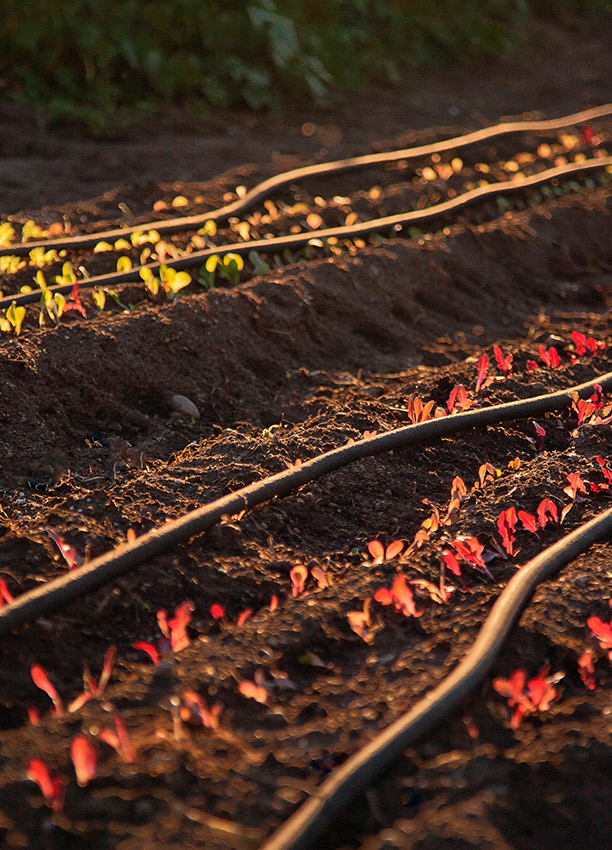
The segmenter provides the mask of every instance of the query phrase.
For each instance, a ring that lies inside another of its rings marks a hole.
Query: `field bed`
[[[7,634],[0,641],[0,831],[5,847],[129,848],[143,846],[228,848],[259,847],[339,766],[440,682],[467,653],[492,604],[521,565],[608,506],[612,455],[607,392],[581,423],[579,404],[532,419],[516,419],[363,459],[214,527],[71,603]],[[141,283],[106,285],[106,304],[99,310],[84,283],[78,292],[85,314],[67,311],[56,326],[50,310],[27,304],[20,335],[0,334],[0,577],[15,597],[65,574],[74,552],[60,555],[57,539],[90,561],[219,497],[337,447],[410,424],[418,399],[454,416],[451,393],[464,386],[466,410],[571,388],[612,372],[612,188],[605,168],[510,195],[499,195],[403,236],[316,243],[299,256],[260,251],[266,270],[247,262],[233,286],[218,275],[212,289],[193,281],[170,300]],[[611,829],[610,755],[612,667],[586,619],[610,620],[612,561],[609,544],[600,542],[541,586],[488,676],[451,716],[354,802],[314,848],[345,848],[605,847]],[[114,272],[119,255],[136,264],[199,249],[247,238],[311,231],[438,204],[486,180],[511,181],[514,175],[610,154],[612,120],[603,117],[584,128],[522,134],[481,143],[473,149],[297,184],[213,233],[186,232],[151,241],[102,252],[86,248],[53,259],[41,268],[49,284],[70,259],[79,279]],[[128,220],[112,217],[121,193],[11,218],[17,236],[30,217],[53,237],[138,224],[146,233],[153,219],[208,211],[237,198],[269,173],[243,168],[203,184],[157,185],[131,195]],[[491,684],[522,668],[530,679],[544,668],[560,676],[551,705],[510,728],[507,702]],[[116,646],[116,659],[104,692],[54,717],[51,700],[33,681],[31,667],[41,664],[67,706],[100,675],[107,648]],[[160,644],[159,609],[172,613],[189,601],[187,635],[156,664],[136,643]],[[532,534],[517,520],[513,542],[499,531],[500,513],[512,507],[535,517],[544,499],[558,514]],[[66,798],[54,810],[25,772],[39,758],[63,783]],[[410,583],[418,617],[373,599],[400,574]],[[96,776],[76,783],[70,744],[81,734],[97,752]],[[36,273],[28,256],[0,278],[3,297],[15,297]],[[428,143],[460,133],[447,128],[396,140],[396,147]],[[459,542],[478,539],[486,564],[460,557]],[[595,688],[587,687],[577,659],[592,652]],[[402,541],[402,552],[377,559],[375,542]],[[109,746],[124,722],[131,742]],[[418,548],[412,542],[429,518],[428,536]],[[452,573],[448,552],[457,554],[461,576]],[[369,623],[355,616],[370,599]],[[193,691],[207,704],[197,716]]]

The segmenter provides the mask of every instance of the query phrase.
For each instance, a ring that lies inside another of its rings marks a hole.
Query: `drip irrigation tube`
[[[612,115],[612,103],[604,105],[555,119],[499,123],[467,134],[434,143],[388,152],[366,155],[302,167],[276,175],[258,184],[243,197],[222,207],[200,215],[143,223],[133,226],[71,237],[22,243],[0,249],[0,256],[8,254],[21,256],[27,254],[35,247],[43,247],[47,249],[75,249],[93,247],[98,241],[117,239],[138,231],[153,229],[166,233],[196,229],[208,221],[225,221],[231,216],[241,214],[282,187],[301,180],[326,175],[454,150],[468,146],[500,136],[522,132],[544,131],[560,129]]]
[[[246,256],[252,251],[261,251],[265,253],[277,253],[289,249],[307,246],[313,239],[348,238],[367,236],[425,222],[488,197],[515,192],[573,174],[612,166],[612,156],[595,158],[552,168],[518,180],[497,182],[470,190],[454,198],[425,209],[375,219],[351,225],[317,230],[268,239],[261,239],[223,245],[190,254],[180,258],[166,261],[165,265],[176,270],[181,270],[204,264],[211,256],[222,257],[230,253]],[[160,272],[160,262],[132,268],[124,272],[117,272],[101,276],[79,279],[80,288],[91,288],[97,286],[110,286],[142,280],[140,270],[147,267],[154,275]],[[41,290],[8,296],[0,299],[0,310],[7,308],[14,302],[17,306],[40,301]],[[47,287],[50,293],[70,294],[73,288],[72,284]]]
[[[0,636],[17,627],[32,621],[97,588],[131,569],[209,529],[227,515],[232,515],[285,495],[321,477],[358,460],[384,452],[457,434],[470,429],[495,424],[514,419],[533,417],[569,406],[574,392],[584,399],[593,393],[593,383],[599,384],[604,392],[612,388],[612,371],[589,381],[561,391],[461,413],[395,429],[372,438],[360,440],[322,454],[298,466],[265,478],[209,503],[139,537],[135,540],[94,559],[81,567],[19,596],[15,601],[0,608]]]
[[[501,649],[505,640],[539,584],[577,557],[592,545],[612,536],[612,507],[584,524],[530,561],[512,578],[493,606],[465,659],[435,688],[429,692],[411,709],[351,757],[327,779],[305,803],[261,846],[259,850],[312,850],[317,840],[340,813],[412,744],[441,722],[484,678]]]

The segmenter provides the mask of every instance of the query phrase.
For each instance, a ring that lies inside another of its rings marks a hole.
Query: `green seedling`
[[[268,263],[263,260],[260,255],[257,251],[251,251],[248,255],[249,260],[253,266],[254,273],[257,277],[257,275],[263,275],[268,273],[271,269]]]

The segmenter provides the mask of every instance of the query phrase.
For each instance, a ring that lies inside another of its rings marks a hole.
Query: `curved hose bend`
[[[263,479],[211,502],[141,536],[133,541],[94,559],[81,567],[17,597],[14,601],[0,609],[0,636],[15,628],[50,612],[194,536],[202,533],[220,521],[225,516],[249,509],[278,497],[282,497],[322,476],[363,458],[384,452],[457,434],[474,428],[501,423],[508,420],[538,416],[570,405],[572,392],[586,398],[593,393],[593,383],[598,383],[604,392],[612,388],[612,371],[585,383],[561,391],[456,414],[394,429],[372,438],[360,440],[322,454],[300,465]]]
[[[166,233],[195,229],[210,220],[217,222],[226,221],[231,215],[239,215],[280,189],[300,180],[433,154],[457,149],[500,136],[522,132],[544,131],[560,129],[611,115],[612,103],[596,107],[556,119],[499,123],[467,134],[433,143],[400,150],[360,156],[302,167],[278,174],[258,184],[243,197],[220,208],[199,215],[151,222],[90,234],[46,240],[28,242],[0,248],[0,254],[25,255],[37,247],[60,249],[75,249],[93,247],[98,241],[118,239],[137,231],[154,229]]]
[[[538,186],[548,181],[591,170],[612,167],[612,156],[593,158],[548,169],[521,179],[492,183],[469,190],[451,199],[423,209],[369,220],[353,224],[266,239],[260,239],[222,245],[188,254],[182,257],[166,260],[165,265],[176,270],[191,268],[203,264],[212,256],[222,257],[230,253],[246,256],[253,251],[275,253],[308,246],[313,239],[326,240],[332,238],[349,239],[400,230],[407,226],[425,223],[484,199],[502,194],[509,194]],[[141,281],[140,271],[146,267],[154,274],[159,274],[161,263],[155,262],[146,265],[133,267],[126,271],[79,279],[78,283],[81,288],[121,284]],[[17,306],[40,301],[41,290],[0,297],[0,310],[8,307],[13,303]],[[71,283],[47,287],[50,293],[68,294],[74,288]]]
[[[278,831],[261,846],[260,850],[312,850],[314,843],[331,824],[336,816],[411,744],[422,737],[451,712],[467,694],[482,681],[502,647],[503,643],[539,584],[595,543],[612,536],[612,507],[557,542],[525,565],[510,581],[493,606],[467,656],[438,686],[428,693],[411,709],[351,757],[327,779],[310,799],[300,807]]]

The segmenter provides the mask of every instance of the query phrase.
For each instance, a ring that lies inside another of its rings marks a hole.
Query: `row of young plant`
[[[595,458],[603,481],[585,481],[579,471],[568,474],[563,493],[570,501],[562,505],[548,496],[541,499],[534,514],[513,505],[500,511],[494,531],[483,544],[478,536],[452,532],[468,499],[502,476],[501,470],[486,462],[479,467],[477,481],[469,488],[459,476],[453,480],[448,504],[443,509],[424,500],[430,511],[409,544],[397,539],[385,546],[380,540],[371,540],[366,547],[372,560],[364,563],[370,567],[393,561],[407,566],[413,555],[427,545],[439,562],[439,579],[435,582],[421,576],[409,578],[399,570],[390,586],[380,587],[371,597],[365,599],[361,610],[347,612],[348,627],[367,643],[372,644],[383,625],[372,604],[388,607],[407,619],[422,616],[427,600],[446,605],[455,591],[469,592],[467,570],[492,579],[488,564],[497,558],[510,559],[518,555],[517,534],[530,533],[542,539],[548,524],[561,524],[574,505],[595,494],[612,490],[612,469],[602,457]],[[526,715],[538,715],[548,710],[561,695],[556,686],[564,674],[543,668],[531,679],[523,669],[516,670],[506,679],[494,677],[492,687],[508,701],[497,709],[511,728],[516,729]],[[78,785],[85,786],[94,778],[104,745],[114,750],[124,762],[136,761],[138,754],[119,711],[107,700],[103,701],[114,726],[75,735],[69,748]],[[170,700],[174,738],[180,743],[187,736],[189,725],[201,726],[244,750],[245,745],[222,724],[223,704],[218,701],[209,707],[203,697],[193,690],[185,690]],[[76,714],[90,699],[102,700],[111,677],[117,649],[112,645],[107,651],[98,682],[87,671],[84,689],[66,706],[46,671],[37,663],[30,668],[33,682],[47,694],[53,704],[52,713],[60,718]],[[155,665],[190,646],[189,626],[195,609],[190,601],[184,601],[170,619],[163,609],[156,614],[161,637],[157,642],[135,641],[134,648],[147,654]],[[580,675],[587,689],[595,689],[595,662],[602,651],[612,663],[612,623],[592,615],[585,623],[596,643],[576,659]],[[284,672],[256,670],[254,680],[238,680],[238,693],[265,705],[271,694],[298,687]],[[55,811],[62,810],[67,782],[65,775],[54,773],[42,759],[34,757],[28,764],[27,776],[37,782],[48,804]],[[584,402],[576,398],[572,406],[578,422],[572,432],[575,437],[583,427],[610,423],[612,402],[605,402],[600,388],[595,383],[592,398]],[[292,597],[301,598],[315,591],[327,589],[337,580],[319,566],[296,565],[289,572]],[[490,360],[484,353],[477,363],[476,393],[498,380],[505,380],[512,372],[513,356],[496,346],[493,351],[498,375],[488,375]],[[575,330],[567,357],[571,360],[599,353],[604,344]],[[219,602],[210,605],[210,618],[224,628],[240,628],[255,612],[251,607],[242,611],[233,622]],[[84,558],[51,529],[47,530],[71,570],[83,565]],[[449,415],[471,403],[464,388],[456,387],[451,391],[446,410],[436,415]],[[424,403],[413,397],[408,404],[414,422],[437,414],[433,402]],[[541,366],[557,369],[561,361],[557,349],[540,347]],[[326,661],[307,651],[299,661],[306,666],[328,668]],[[544,450],[545,429],[534,422],[536,437],[530,439],[537,452]],[[7,582],[0,579],[0,605],[14,601]],[[39,711],[28,705],[28,717],[32,724],[40,723]],[[274,613],[280,601],[274,594],[266,608]],[[508,464],[511,471],[521,467],[518,457]],[[128,541],[135,541],[135,531],[128,531]],[[467,730],[477,736],[473,722]],[[533,359],[531,369],[542,367]]]

